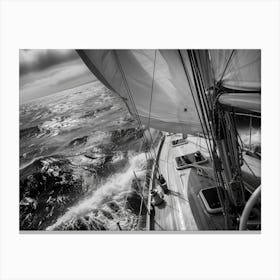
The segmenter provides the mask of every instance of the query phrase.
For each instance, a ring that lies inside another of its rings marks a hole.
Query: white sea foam
[[[100,207],[105,203],[111,201],[119,201],[123,199],[128,190],[129,191],[131,187],[131,183],[134,177],[134,173],[135,171],[138,177],[143,177],[145,174],[146,166],[146,162],[145,153],[139,154],[129,155],[129,162],[126,169],[122,172],[117,173],[111,177],[95,191],[95,192],[85,199],[69,209],[63,216],[59,217],[55,223],[47,228],[46,230],[53,230],[57,228],[57,227],[74,219],[75,220],[88,214],[90,214],[91,211]]]

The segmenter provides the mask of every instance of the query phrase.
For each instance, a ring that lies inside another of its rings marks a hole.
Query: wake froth
[[[45,230],[74,230],[78,229],[93,230],[118,230],[117,222],[124,229],[130,229],[134,227],[138,216],[130,210],[126,208],[126,199],[133,191],[131,188],[132,182],[135,178],[134,171],[138,179],[144,179],[146,172],[146,160],[145,153],[141,153],[139,154],[129,154],[129,159],[128,163],[122,172],[117,173],[108,178],[105,182],[101,183],[99,187],[90,195],[69,209],[65,214],[58,218],[56,222]]]

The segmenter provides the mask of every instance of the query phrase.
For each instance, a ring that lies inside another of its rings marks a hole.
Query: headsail
[[[192,133],[201,132],[201,126],[199,120],[190,91],[190,86],[187,79],[179,54],[178,50],[78,50],[77,52],[96,77],[107,87],[122,98],[127,105],[131,114],[135,116],[139,116],[142,123],[163,131],[186,133]]]

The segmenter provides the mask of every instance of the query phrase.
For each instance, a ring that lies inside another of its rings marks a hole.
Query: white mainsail
[[[221,104],[239,109],[256,113],[261,113],[261,50],[209,50],[210,55],[211,65],[214,77],[215,83],[224,88],[224,94],[220,96],[219,101]]]
[[[124,100],[128,107],[131,114],[135,116],[139,116],[142,123],[163,131],[186,133],[192,133],[201,132],[201,127],[192,96],[191,91],[178,50],[78,50],[79,55],[97,78],[106,86]]]
[[[211,59],[212,68],[214,73],[214,77],[216,82],[221,82],[222,86],[231,89],[249,91],[256,91],[256,92],[261,90],[261,50],[232,50],[211,50],[209,51]]]

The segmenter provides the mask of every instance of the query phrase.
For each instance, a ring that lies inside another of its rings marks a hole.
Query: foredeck
[[[209,155],[207,150],[205,141],[203,138],[191,136],[188,137],[188,143],[180,146],[172,147],[172,140],[178,139],[180,135],[168,135],[165,139],[161,152],[159,160],[159,170],[166,180],[168,188],[170,192],[164,196],[164,202],[160,205],[155,207],[154,226],[154,230],[179,231],[194,231],[198,229],[190,204],[188,196],[188,188],[195,185],[200,186],[202,184],[200,176],[193,173],[191,168],[181,170],[177,170],[175,160],[176,157],[195,152],[199,150],[209,159]],[[210,166],[209,160],[207,165]],[[205,177],[204,182],[205,184]]]

